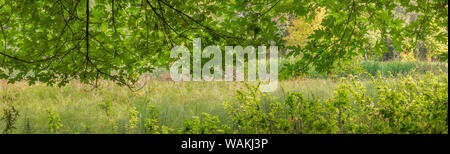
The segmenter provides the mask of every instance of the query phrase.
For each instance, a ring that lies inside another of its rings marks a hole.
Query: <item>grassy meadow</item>
[[[436,116],[422,110],[431,101],[424,97],[431,93],[440,93],[439,99],[449,97],[443,86],[448,84],[448,63],[402,62],[376,62],[366,61],[357,64],[359,71],[349,71],[349,69],[337,70],[334,75],[323,75],[312,72],[309,75],[281,81],[276,92],[261,94],[250,89],[259,83],[229,82],[175,82],[164,79],[164,72],[156,73],[144,78],[146,84],[140,91],[133,92],[110,81],[100,81],[97,88],[74,80],[65,87],[49,86],[39,83],[30,86],[26,81],[9,84],[5,81],[0,81],[0,112],[1,117],[0,130],[4,133],[81,133],[116,133],[120,134],[133,133],[293,133],[443,133],[448,132],[448,122],[442,119],[448,112],[448,101],[444,101],[447,109],[437,109],[438,118],[423,120],[428,116]],[[392,99],[391,103],[405,103],[410,105],[422,101],[417,108],[404,108],[395,106],[403,111],[414,111],[407,115],[394,112],[386,114],[382,108],[390,107],[386,98]],[[383,86],[390,90],[398,88],[398,93],[410,91],[416,94],[406,95],[384,92]],[[312,110],[301,104],[306,102],[326,105],[320,106],[312,105]],[[404,82],[406,86],[412,84],[416,89],[402,89],[410,86],[401,87]],[[325,114],[305,114],[314,110]],[[397,124],[404,125],[409,127],[397,128]],[[400,121],[391,121],[395,118],[408,120]],[[344,105],[338,105],[339,100],[344,100]],[[332,102],[333,106],[326,106],[327,102]],[[362,103],[369,103],[365,106],[358,106]],[[273,119],[264,122],[260,119]],[[378,109],[376,104],[382,104]]]
[[[135,107],[141,114],[145,114],[149,104],[157,107],[160,111],[161,125],[169,126],[172,128],[180,128],[184,119],[191,118],[203,112],[209,113],[217,116],[222,119],[226,119],[226,113],[223,104],[225,102],[237,101],[235,97],[237,90],[244,88],[244,83],[240,82],[183,82],[161,81],[149,81],[145,87],[137,92],[132,92],[127,88],[119,86],[112,82],[105,81],[101,83],[101,87],[93,89],[91,85],[82,84],[75,81],[64,87],[49,87],[44,84],[38,84],[30,86],[26,82],[22,82],[10,85],[3,81],[1,85],[3,98],[1,109],[5,108],[8,103],[13,103],[20,114],[14,132],[21,133],[50,133],[47,126],[48,120],[48,115],[47,110],[50,109],[54,112],[59,114],[63,127],[61,131],[67,133],[111,133],[107,128],[108,118],[102,106],[107,103],[113,103],[111,108],[117,115],[115,116],[120,132],[125,133],[128,120],[129,109]],[[283,90],[293,90],[302,91],[312,97],[320,97],[324,98],[331,97],[336,86],[336,82],[331,80],[321,79],[307,80],[303,80],[283,81],[280,86],[284,89],[279,89],[273,94],[280,97],[284,94]]]

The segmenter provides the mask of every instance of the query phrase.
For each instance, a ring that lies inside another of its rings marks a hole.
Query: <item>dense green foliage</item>
[[[371,83],[376,89],[375,97],[368,97],[366,93],[366,87],[357,79],[350,77],[349,80],[343,80],[336,89],[333,98],[327,100],[313,99],[307,99],[300,93],[290,92],[282,102],[276,101],[270,102],[264,111],[263,103],[259,99],[260,95],[256,87],[250,87],[248,92],[239,91],[238,97],[240,101],[228,108],[230,114],[233,122],[234,133],[324,133],[328,134],[333,133],[355,133],[359,134],[374,133],[410,133],[414,134],[421,133],[432,133],[437,134],[448,133],[448,125],[447,121],[448,109],[448,78],[445,74],[434,78],[434,74],[428,73],[427,75],[420,77],[411,74],[405,77],[400,77],[400,82],[394,83],[388,81],[382,77],[372,79]]]
[[[407,51],[411,52],[416,47],[418,42],[426,40],[425,37],[430,36],[438,40],[444,44],[448,43],[448,1],[393,1],[389,0],[385,1],[367,1],[349,0],[347,1],[322,1],[316,2],[317,7],[327,8],[326,16],[323,19],[322,24],[323,28],[318,29],[309,37],[310,41],[307,45],[294,48],[294,51],[289,54],[302,58],[293,64],[290,64],[287,71],[294,73],[308,71],[312,66],[319,72],[326,72],[333,68],[335,68],[359,55],[365,55],[368,51],[373,51],[379,54],[388,51],[387,40],[391,40],[390,44],[396,48],[400,52]],[[409,21],[399,17],[395,10],[401,8],[405,8],[405,14],[410,13],[422,13],[413,21]],[[375,36],[369,35],[376,32]],[[445,60],[445,53],[442,58]]]
[[[11,83],[25,79],[32,83],[38,81],[51,84],[56,83],[63,85],[72,79],[79,79],[86,83],[100,78],[114,80],[120,84],[130,86],[138,79],[138,75],[150,71],[157,66],[167,65],[172,61],[169,57],[170,49],[175,46],[184,44],[189,46],[191,40],[195,37],[201,38],[204,45],[212,44],[223,45],[265,45],[270,40],[282,45],[280,36],[274,35],[278,30],[277,25],[283,19],[271,20],[283,13],[297,13],[306,12],[304,2],[288,0],[269,3],[264,1],[253,3],[249,1],[227,1],[193,0],[188,1],[144,0],[124,1],[120,0],[100,1],[91,0],[25,1],[13,1],[1,0],[0,4],[1,14],[0,19],[1,31],[0,35],[3,48],[0,53],[2,60],[0,67],[8,71],[0,71],[0,78],[9,79]],[[21,71],[16,75],[12,77],[12,71]]]
[[[173,46],[184,45],[191,46],[193,37],[203,38],[203,45],[214,45],[227,46],[240,45],[244,46],[251,45],[257,46],[274,44],[291,49],[290,55],[303,57],[285,69],[291,72],[304,72],[313,66],[318,72],[325,72],[358,55],[365,54],[367,47],[372,46],[372,50],[379,53],[387,51],[384,40],[391,39],[394,46],[399,49],[416,47],[415,43],[430,36],[434,42],[448,42],[448,0],[379,0],[375,1],[355,0],[316,0],[312,1],[292,0],[256,1],[233,0],[229,1],[197,0],[134,0],[130,1],[118,0],[58,0],[54,1],[44,0],[35,1],[23,0],[0,0],[0,42],[3,47],[0,51],[1,64],[0,79],[8,79],[10,83],[25,79],[31,83],[40,82],[63,85],[72,79],[79,79],[85,83],[100,79],[113,80],[120,84],[132,87],[142,73],[151,71],[158,66],[170,64],[169,51]],[[326,9],[325,15],[319,26],[308,33],[308,43],[303,46],[287,46],[283,38],[289,16],[301,17],[303,21],[313,20],[318,9]],[[404,7],[407,13],[414,12],[420,14],[415,21],[406,21],[396,15],[393,10]],[[371,32],[378,32],[380,36],[376,43],[365,36]]]
[[[137,133],[164,134],[170,133],[197,134],[248,133],[344,133],[431,133],[435,134],[448,133],[448,0],[221,0],[0,0],[0,128],[6,133]],[[257,90],[258,85],[246,82],[170,82],[156,80],[150,76],[167,75],[157,69],[169,66],[176,58],[170,58],[170,51],[174,46],[184,45],[192,50],[194,38],[201,38],[202,46],[217,45],[224,51],[225,46],[277,46],[280,51],[280,84],[278,90],[272,93],[262,93]],[[31,85],[25,87],[24,81]],[[95,86],[86,88],[88,84]]]

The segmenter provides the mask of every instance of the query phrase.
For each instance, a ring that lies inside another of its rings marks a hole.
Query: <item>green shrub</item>
[[[58,133],[56,134],[60,133],[63,126],[63,123],[62,125],[61,120],[59,114],[55,112],[51,109],[51,108],[47,110],[48,118],[48,130],[51,132]]]
[[[232,121],[233,133],[329,133],[350,134],[384,133],[405,134],[433,134],[448,133],[448,77],[446,74],[437,76],[430,72],[424,75],[421,75],[413,71],[405,76],[396,76],[403,82],[393,82],[381,75],[371,78],[371,84],[376,87],[375,97],[368,96],[366,88],[360,78],[351,75],[347,78],[342,79],[332,99],[327,100],[307,99],[300,93],[292,92],[287,95],[282,102],[275,101],[271,102],[268,110],[263,110],[261,98],[264,95],[258,92],[257,86],[253,86],[247,85],[247,91],[241,90],[237,91],[238,102],[232,104],[228,103],[226,107]]]
[[[12,105],[7,106],[9,107],[3,109],[3,114],[1,118],[0,117],[0,121],[4,121],[5,123],[5,127],[3,131],[4,134],[12,133],[13,129],[16,129],[16,127],[14,126],[19,116],[19,111],[15,109],[16,108]]]
[[[159,113],[156,107],[152,105],[151,104],[148,108],[149,118],[148,116],[145,120],[144,128],[145,127],[147,132],[151,134],[158,134],[160,133],[159,128],[160,128],[158,124],[159,122]]]
[[[136,107],[133,107],[129,109],[128,117],[129,119],[128,118],[128,123],[127,127],[128,133],[136,133],[136,131],[138,127],[140,116],[139,118],[139,113],[136,109]]]

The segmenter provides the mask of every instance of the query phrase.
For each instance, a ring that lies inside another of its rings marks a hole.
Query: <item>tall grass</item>
[[[20,115],[15,125],[17,129],[13,129],[13,133],[56,133],[50,131],[48,127],[48,110],[58,114],[63,126],[59,132],[60,133],[128,133],[126,126],[129,119],[128,115],[129,109],[135,107],[139,114],[139,123],[137,129],[139,133],[144,132],[144,118],[150,116],[149,106],[154,106],[159,112],[160,126],[165,126],[177,130],[183,125],[183,120],[190,119],[195,116],[199,116],[204,112],[216,116],[222,121],[227,122],[227,116],[224,106],[224,102],[232,102],[236,101],[236,91],[244,88],[244,82],[186,82],[158,81],[151,81],[141,90],[137,92],[132,92],[127,88],[118,86],[112,82],[106,81],[101,82],[101,86],[93,90],[91,85],[82,84],[76,81],[70,82],[67,86],[59,88],[38,83],[38,84],[30,86],[25,82],[20,82],[13,84],[7,84],[4,80],[0,86],[0,115],[3,114],[3,110],[11,105],[15,106]],[[304,93],[309,98],[330,98],[337,83],[331,80],[317,79],[319,80],[300,80],[284,81],[280,83],[280,87],[270,95],[282,98],[289,91],[296,91]],[[110,112],[115,113],[112,117],[117,128],[114,132],[108,122],[108,117],[103,106],[108,103],[111,103]],[[4,128],[5,123],[0,120],[0,129]]]
[[[361,60],[361,61],[356,60],[341,66],[343,67],[336,68],[327,74],[317,72],[313,67],[304,77],[313,79],[318,78],[343,77],[350,76],[348,75],[359,76],[363,75],[366,77],[371,76],[375,76],[376,74],[380,74],[385,77],[392,76],[400,75],[404,75],[413,72],[413,71],[419,73],[423,74],[427,72],[432,72],[436,74],[441,70],[445,73],[448,73],[448,63],[440,62],[435,62],[413,61],[384,61],[386,62]]]

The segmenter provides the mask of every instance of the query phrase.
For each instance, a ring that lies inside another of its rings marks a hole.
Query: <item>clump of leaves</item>
[[[117,116],[117,112],[115,112],[112,108],[113,105],[112,104],[110,101],[105,101],[104,103],[100,104],[99,103],[99,107],[105,112],[107,119],[108,123],[111,127],[111,131],[114,133],[117,133],[118,131],[118,127],[115,123],[115,118],[113,117]]]
[[[59,114],[55,112],[51,109],[51,108],[47,110],[48,118],[48,128],[50,132],[53,132],[58,134],[58,132],[59,134],[61,130],[63,126],[63,124],[61,122],[61,120]]]
[[[144,126],[148,132],[148,133],[153,134],[159,134],[160,132],[158,131],[160,127],[159,128],[158,122],[159,124],[159,113],[156,107],[152,105],[149,105],[148,110],[150,117],[146,118],[145,121]]]
[[[346,78],[342,78],[332,98],[327,100],[321,100],[314,98],[306,99],[301,93],[295,92],[289,92],[282,102],[274,101],[270,101],[268,109],[262,110],[263,102],[260,98],[265,95],[258,92],[257,86],[253,86],[247,85],[247,90],[239,90],[237,93],[238,102],[234,103],[227,103],[226,108],[232,122],[233,133],[321,133],[332,134],[336,133],[343,134],[390,133],[399,134],[417,134],[421,133],[432,134],[448,133],[448,76],[445,74],[437,75],[430,72],[425,75],[412,72],[405,76],[396,76],[403,82],[393,82],[381,75],[375,77],[371,76],[369,82],[359,79],[359,76],[350,75]],[[369,95],[365,83],[375,87],[373,94]],[[199,125],[199,121],[190,121],[189,125]]]
[[[219,124],[221,123],[218,117],[216,116],[211,116],[211,115],[207,113],[203,113],[202,112],[201,117],[197,116],[194,116],[192,120],[186,120],[184,121],[182,129],[181,128],[181,133],[188,134],[218,134],[225,133],[229,129],[227,125],[223,125]]]
[[[12,105],[11,105],[8,107],[3,109],[3,114],[1,118],[0,117],[0,121],[4,121],[6,123],[3,132],[5,134],[12,133],[14,128],[15,129],[17,128],[14,125],[16,122],[19,116],[19,111],[15,109],[16,108]]]
[[[268,121],[269,117],[268,113],[264,112],[262,108],[261,99],[262,93],[258,90],[259,85],[253,86],[245,83],[247,90],[237,90],[237,96],[238,102],[234,103],[229,103],[225,104],[225,107],[232,120],[233,124],[234,133],[238,132],[255,133],[259,134],[260,133],[267,133],[271,125]]]
[[[138,128],[139,120],[139,113],[136,109],[136,107],[133,107],[129,109],[129,111],[128,118],[129,118],[127,127],[128,133],[135,133],[136,129]]]
[[[158,124],[157,126],[158,122],[158,119],[156,119],[146,118],[145,121],[144,127],[147,129],[145,130],[149,132],[147,133],[154,134],[159,134],[158,130],[159,128]]]

